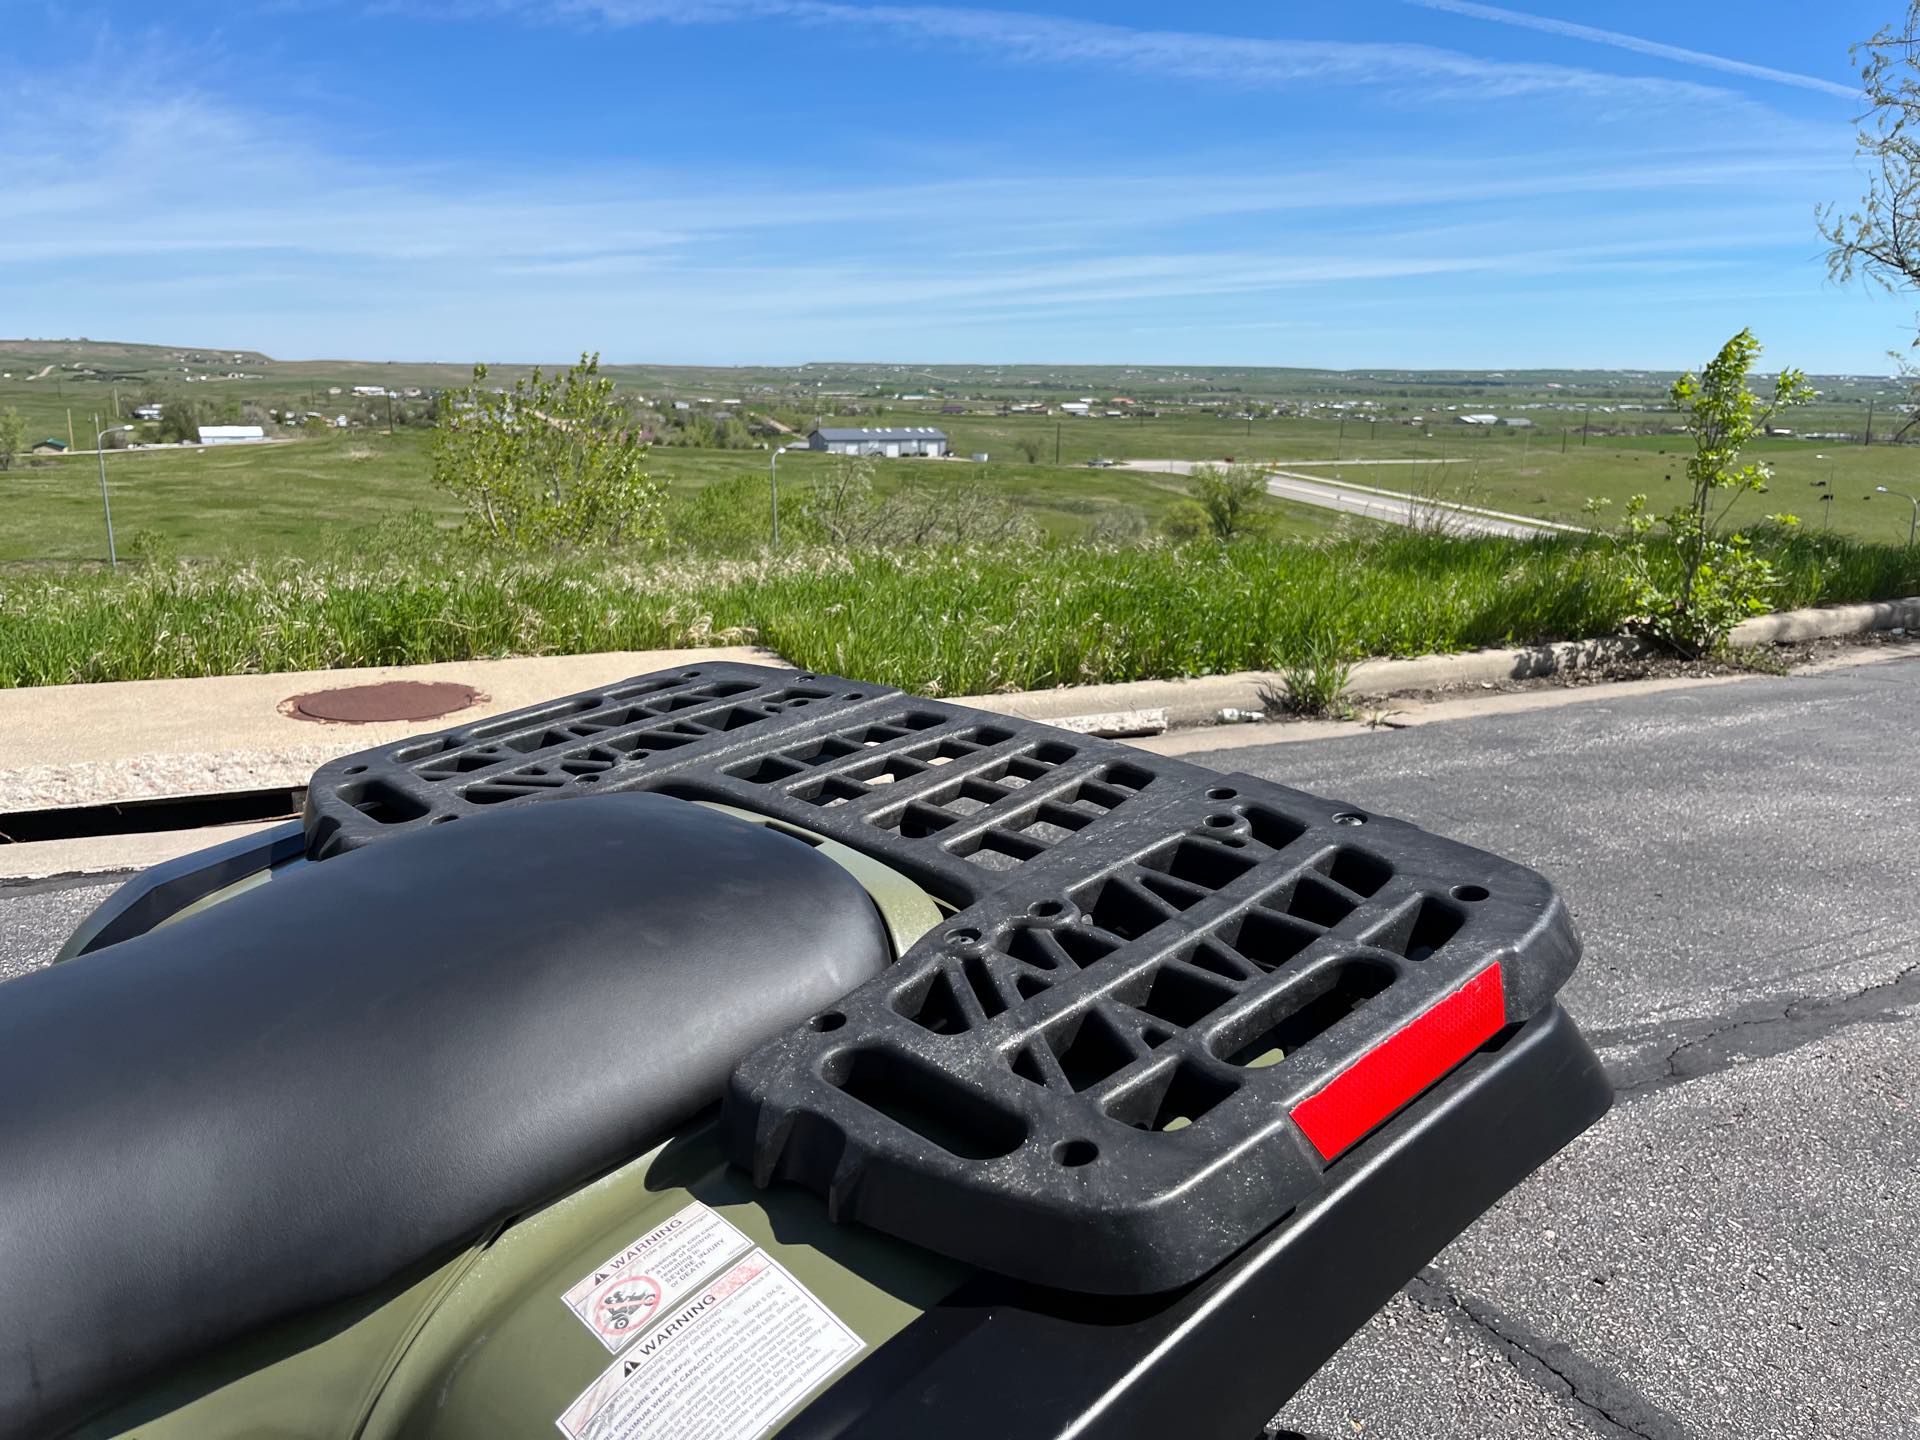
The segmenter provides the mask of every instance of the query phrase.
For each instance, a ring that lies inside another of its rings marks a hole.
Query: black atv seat
[[[0,1434],[49,1434],[154,1373],[266,1323],[364,1292],[644,1149],[720,1097],[727,1072],[748,1048],[826,1007],[889,964],[890,948],[876,907],[845,871],[801,841],[673,798],[630,793],[516,808],[424,830],[290,874],[182,922],[0,985]]]

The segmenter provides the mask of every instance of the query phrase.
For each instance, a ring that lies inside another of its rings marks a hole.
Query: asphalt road
[[[1344,484],[1323,476],[1295,473],[1285,468],[1288,463],[1320,466],[1332,463],[1324,461],[1261,462],[1272,471],[1265,488],[1275,497],[1341,513],[1404,526],[1425,525],[1444,526],[1450,533],[1531,538],[1559,533],[1562,528],[1519,517],[1459,504],[1437,505],[1413,496],[1391,493],[1385,487]],[[1209,462],[1166,460],[1121,461],[1119,468],[1186,475]],[[1415,464],[1429,466],[1437,462],[1374,460],[1341,462],[1341,467]]]
[[[1560,884],[1583,928],[1588,952],[1564,997],[1605,1058],[1622,1094],[1614,1112],[1478,1223],[1348,1345],[1280,1418],[1289,1429],[1321,1440],[1534,1437],[1920,1438],[1920,920],[1912,858],[1920,851],[1920,660],[1819,675],[1599,699],[1550,710],[1190,757],[1390,812],[1540,867]],[[91,884],[0,889],[0,975],[44,964],[74,921],[113,887]]]
[[[1318,477],[1277,470],[1266,483],[1267,492],[1279,498],[1403,526],[1426,525],[1444,526],[1451,534],[1506,536],[1527,539],[1553,533],[1551,528],[1464,507],[1435,505],[1413,497],[1394,496],[1346,487]]]
[[[1920,1436],[1920,919],[1913,857],[1920,852],[1920,662],[1905,660],[1834,673],[1586,702],[1554,710],[1190,757],[1392,813],[1539,867],[1561,885],[1588,945],[1564,998],[1606,1060],[1622,1094],[1614,1112],[1470,1230],[1332,1361],[1281,1417],[1289,1428],[1317,1437],[1729,1437]]]

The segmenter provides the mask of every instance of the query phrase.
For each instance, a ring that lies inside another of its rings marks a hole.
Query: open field
[[[1456,500],[1523,515],[1590,525],[1585,502],[1646,493],[1659,509],[1682,494],[1685,437],[1661,433],[1676,417],[1659,409],[1670,376],[1648,372],[1334,372],[1259,368],[829,365],[781,368],[608,367],[623,391],[656,405],[733,403],[740,413],[859,426],[939,424],[957,455],[990,454],[986,467],[906,461],[878,465],[882,492],[908,480],[975,476],[1022,508],[1050,539],[1081,539],[1123,509],[1156,524],[1183,493],[1178,477],[1087,468],[1089,459],[1287,462],[1289,470]],[[446,500],[428,483],[427,429],[370,424],[274,447],[112,453],[107,461],[123,549],[143,533],[190,557],[313,556],[366,543],[369,531],[413,510],[453,522]],[[70,410],[81,445],[90,444],[92,418],[149,393],[236,404],[363,412],[354,384],[430,390],[464,382],[468,366],[275,360],[254,352],[48,341],[0,341],[0,402],[28,416],[30,437],[64,436]],[[1920,494],[1920,447],[1792,439],[1760,441],[1749,453],[1776,465],[1773,493],[1739,500],[1734,519],[1752,523],[1777,510],[1798,513],[1807,529],[1904,544],[1912,509],[1903,499],[1873,494],[1880,483]],[[88,455],[25,462],[0,477],[0,564],[95,562],[104,550],[94,460]],[[1863,430],[1870,401],[1883,439],[1898,421],[1899,387],[1880,377],[1822,377],[1822,401],[1791,416],[1798,430]],[[659,447],[649,463],[680,501],[713,480],[765,473],[766,451]],[[1125,396],[1152,413],[1116,419],[997,413],[1004,403],[1061,400],[1082,395]],[[1274,500],[1267,510],[1281,536],[1323,536],[1344,522],[1327,512]],[[783,493],[796,506],[827,460],[794,452],[781,462]],[[1472,410],[1532,418],[1531,429],[1486,429],[1458,424],[1455,413]],[[1418,460],[1420,465],[1345,468],[1376,459]],[[505,381],[527,367],[501,366],[493,378]]]
[[[745,561],[557,557],[464,561],[422,556],[139,568],[113,578],[96,569],[0,573],[0,686],[343,667],[758,639],[801,665],[944,695],[1277,668],[1312,654],[1403,655],[1614,633],[1630,612],[1630,587],[1614,549],[1582,538],[1521,541],[1379,531],[1326,541],[1126,548],[1086,545],[799,554]],[[1767,535],[1760,546],[1781,567],[1780,606],[1875,598],[1920,591],[1920,552],[1816,537]]]
[[[996,458],[985,468],[911,460],[878,465],[882,490],[913,474],[943,480],[977,472],[1057,539],[1084,536],[1105,512],[1131,506],[1155,523],[1182,495],[1180,477],[1086,468],[1088,457],[1291,460],[1290,470],[1585,525],[1588,497],[1609,498],[1615,518],[1629,495],[1645,492],[1656,507],[1678,503],[1684,493],[1683,436],[1569,438],[1508,431],[1436,430],[1433,435],[1384,425],[1370,441],[1364,427],[1301,419],[1255,422],[1250,440],[1244,426],[1198,416],[1133,422],[1058,421],[1063,464],[1051,465],[1055,420],[1017,416],[978,421],[941,417],[962,453],[982,448]],[[111,453],[107,461],[122,542],[143,530],[165,537],[180,553],[197,556],[317,555],[339,535],[415,509],[452,517],[445,500],[428,482],[427,431],[401,428],[392,438],[377,430],[353,430],[279,446]],[[1733,516],[1750,523],[1779,510],[1798,514],[1807,529],[1904,544],[1913,507],[1900,498],[1872,493],[1879,483],[1920,495],[1920,447],[1831,445],[1784,439],[1759,442],[1749,452],[1777,469],[1772,493],[1740,500]],[[95,560],[103,546],[95,460],[77,455],[22,465],[0,477],[0,562]],[[659,447],[650,466],[680,496],[716,479],[766,471],[766,453]],[[1284,535],[1325,534],[1338,520],[1308,507],[1274,503],[1272,513]],[[794,504],[828,460],[795,451],[781,460],[782,493]],[[1334,462],[1419,458],[1428,464],[1371,467]],[[1018,443],[1042,442],[1042,464],[1026,464]],[[1820,496],[1834,494],[1828,517]]]
[[[107,462],[117,540],[124,555],[141,535],[161,538],[172,552],[199,559],[321,554],[412,510],[424,511],[452,526],[458,514],[429,480],[428,431],[402,429],[391,437],[377,430],[337,432],[280,445],[110,452]],[[939,483],[976,477],[1026,512],[1046,535],[1065,539],[1084,537],[1104,514],[1130,507],[1154,524],[1185,495],[1183,479],[1068,467],[903,460],[876,463],[876,486],[884,493],[913,477]],[[0,476],[0,563],[91,562],[104,557],[104,531],[94,455],[37,459]],[[649,469],[680,499],[710,482],[746,474],[765,480],[769,461],[766,452],[656,448],[649,457]],[[798,451],[783,457],[779,468],[783,506],[803,505],[808,486],[834,461]],[[1300,537],[1327,533],[1338,521],[1309,507],[1268,502],[1276,533]]]

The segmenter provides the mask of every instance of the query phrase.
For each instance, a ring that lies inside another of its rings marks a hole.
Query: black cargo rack
[[[1577,960],[1579,943],[1561,900],[1537,873],[1357,808],[1022,720],[811,673],[703,663],[336,760],[313,776],[305,822],[309,855],[321,860],[418,827],[579,794],[640,789],[743,806],[822,834],[880,858],[956,908],[952,918],[834,1010],[750,1053],[735,1070],[724,1111],[731,1154],[759,1183],[794,1180],[826,1196],[831,1211],[993,1270],[1073,1291],[1141,1295],[1187,1284],[1331,1185],[1345,1150],[1475,1050],[1545,1009]]]

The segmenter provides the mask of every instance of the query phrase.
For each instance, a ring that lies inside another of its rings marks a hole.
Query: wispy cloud
[[[963,46],[1010,64],[1094,67],[1239,89],[1277,89],[1338,85],[1404,90],[1429,99],[1504,99],[1556,95],[1624,105],[1711,99],[1723,105],[1741,98],[1724,89],[1661,77],[1631,76],[1567,65],[1490,59],[1436,46],[1389,42],[1348,42],[1141,28],[1028,12],[928,5],[860,5],[838,0],[469,0],[464,13],[556,21],[588,21],[616,27],[774,19],[931,44]]]
[[[1220,353],[1268,355],[1258,332],[1316,326],[1348,345],[1344,306],[1423,296],[1451,314],[1432,352],[1454,363],[1492,311],[1550,278],[1595,293],[1662,277],[1695,276],[1708,299],[1724,269],[1805,241],[1804,193],[1832,173],[1837,150],[1739,128],[1711,158],[1634,156],[1574,128],[1467,143],[1444,135],[1360,133],[1333,152],[1298,162],[1256,137],[1227,150],[1182,137],[1149,152],[1062,167],[1023,148],[919,165],[904,182],[853,162],[808,171],[581,154],[577,163],[364,145],[291,109],[247,107],[179,79],[181,67],[124,68],[106,56],[96,65],[38,73],[0,69],[0,109],[36,117],[33,129],[0,127],[0,183],[10,222],[0,228],[0,314],[28,333],[116,333],[161,340],[186,336],[295,353],[550,357],[595,347],[623,359],[780,360],[839,353],[901,357],[1114,354],[1147,326],[1221,335]],[[809,13],[860,8],[807,0]]]
[[[1423,8],[1513,26],[1606,46],[1702,68],[1853,99],[1859,98],[1858,88],[1811,75],[1769,67],[1556,18],[1539,16],[1467,0],[1406,0]]]

